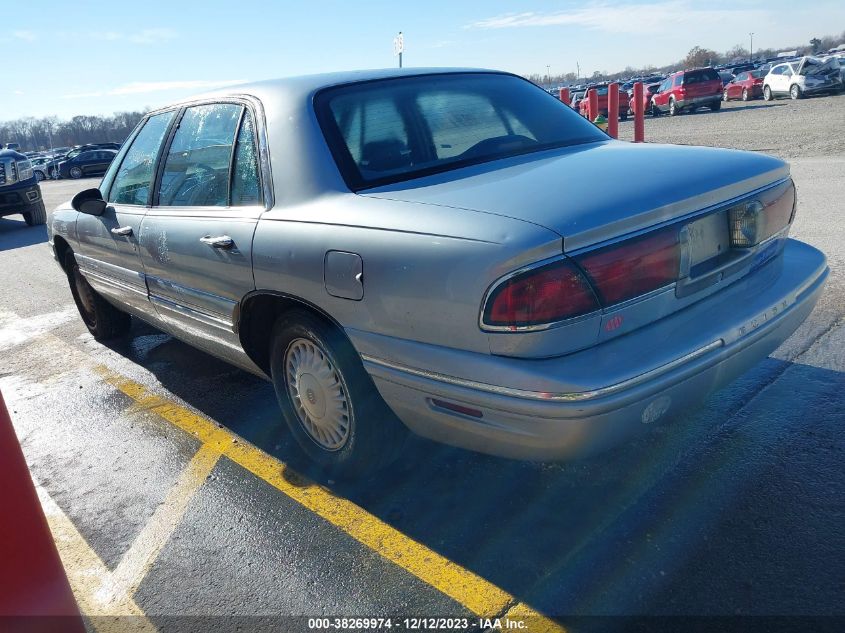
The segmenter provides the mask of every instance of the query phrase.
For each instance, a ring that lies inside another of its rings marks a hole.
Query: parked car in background
[[[723,87],[730,83],[734,78],[733,74],[727,71],[718,71],[718,73],[723,85]]]
[[[599,113],[606,117],[608,114],[608,100],[609,88],[606,83],[605,85],[598,85],[594,87],[596,91],[598,99],[598,109]],[[625,104],[629,101],[628,93],[620,88],[619,93],[619,119],[623,121],[627,120],[628,110]],[[589,101],[586,95],[579,101],[578,109],[581,115],[586,117]]]
[[[726,85],[723,91],[723,101],[728,101],[734,99],[739,99],[747,101],[761,97],[763,94],[763,84],[765,73],[760,70],[743,71],[733,79],[730,83]]]
[[[576,111],[580,111],[579,109],[580,103],[583,99],[586,93],[586,90],[578,90],[573,92],[572,93],[570,99],[570,107]]]
[[[96,150],[89,150],[81,152],[73,157],[58,164],[59,177],[77,179],[88,176],[100,175],[106,172],[109,166],[117,153],[115,150],[101,149]]]
[[[29,159],[24,155],[14,150],[0,149],[0,217],[21,213],[27,225],[32,226],[45,224],[47,216],[40,188]]]
[[[149,112],[139,124],[97,188],[83,191],[50,214],[49,239],[85,325],[97,340],[125,335],[132,315],[272,382],[288,430],[312,461],[334,475],[358,476],[395,458],[407,428],[441,442],[494,454],[533,459],[567,459],[619,444],[698,402],[769,355],[804,321],[819,297],[829,272],[822,252],[787,237],[795,214],[795,190],[787,164],[777,158],[734,150],[620,142],[610,138],[526,79],[493,71],[394,69],[303,77],[236,86]]]
[[[59,167],[59,163],[68,161],[83,152],[92,150],[103,149],[116,150],[120,148],[120,145],[115,143],[92,143],[74,147],[63,154],[56,157],[47,163],[48,176],[55,179],[61,177]]]
[[[660,86],[660,83],[651,83],[653,84],[644,85],[643,90],[643,112],[652,114],[652,116],[657,116],[660,112],[652,105],[652,98]],[[629,114],[633,117],[635,100],[633,94],[629,101]]]
[[[704,68],[679,71],[672,74],[661,84],[658,91],[652,98],[652,102],[659,111],[674,115],[684,111],[694,112],[698,107],[708,107],[713,111],[717,111],[721,108],[722,92],[722,82],[717,72],[712,68]]]
[[[763,88],[763,96],[765,100],[771,100],[779,96],[789,96],[793,99],[799,99],[806,95],[825,93],[835,94],[843,91],[843,83],[839,61],[835,56],[823,60],[813,57],[804,57],[797,61],[774,65],[764,79]]]
[[[50,177],[47,166],[51,159],[48,157],[42,157],[34,159],[30,159],[36,179],[40,182]]]

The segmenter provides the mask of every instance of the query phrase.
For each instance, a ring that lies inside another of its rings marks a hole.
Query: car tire
[[[29,211],[23,213],[24,220],[28,226],[42,225],[46,224],[47,219],[45,206],[43,200],[42,200],[30,206]]]
[[[282,315],[275,324],[270,351],[271,376],[283,418],[297,443],[313,465],[323,473],[336,478],[355,478],[379,470],[395,460],[409,432],[384,402],[363,366],[360,356],[339,329],[311,313],[301,310],[295,310]]]
[[[718,100],[715,100],[710,103],[710,107],[711,111],[716,112],[720,110],[722,105],[722,102]]]
[[[35,170],[34,173],[37,182],[42,182],[46,177],[43,171]]]
[[[656,104],[652,103],[650,108],[650,112],[652,116],[652,117],[656,118],[660,116],[661,112],[659,108]]]
[[[729,101],[729,97],[728,92],[727,90],[724,90],[722,96],[722,100],[725,102]]]
[[[742,92],[742,101],[746,102],[750,100],[750,96],[747,88],[744,88]]]
[[[622,122],[626,121],[628,117],[628,112],[626,111],[624,111],[620,113],[620,118]]]
[[[772,99],[772,93],[770,87],[766,85],[763,90],[763,97],[765,101],[771,101]]]
[[[669,116],[673,116],[678,115],[680,111],[677,107],[674,98],[670,98],[668,106],[668,112]]]
[[[113,306],[94,290],[80,272],[73,253],[69,251],[64,262],[72,295],[81,317],[92,336],[99,341],[114,339],[125,335],[131,327],[131,317]]]
[[[72,179],[79,179],[83,177],[83,172],[81,168],[76,166],[74,166],[69,170],[69,174]]]
[[[791,99],[796,100],[801,99],[803,96],[802,92],[800,88],[797,84],[793,84],[790,88],[790,95]]]

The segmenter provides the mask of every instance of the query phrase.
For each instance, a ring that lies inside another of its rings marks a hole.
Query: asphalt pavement
[[[499,616],[529,623],[532,630],[617,630],[642,625],[688,631],[692,615],[707,629],[801,626],[802,630],[840,630],[845,613],[845,251],[845,153],[791,160],[800,207],[792,235],[822,249],[829,258],[832,276],[817,307],[799,331],[767,360],[709,399],[703,407],[657,425],[631,443],[590,460],[542,464],[503,460],[415,439],[389,471],[357,483],[313,482],[300,474],[299,457],[281,423],[272,386],[136,321],[127,340],[105,346],[92,340],[77,315],[64,276],[50,257],[44,227],[28,228],[19,217],[0,219],[0,384],[80,604],[94,630],[213,630],[309,630],[308,617],[393,618],[402,629],[415,628],[405,617],[450,617],[458,630],[488,629]],[[44,182],[43,194],[50,208],[97,180]],[[346,630],[374,629],[362,621]]]

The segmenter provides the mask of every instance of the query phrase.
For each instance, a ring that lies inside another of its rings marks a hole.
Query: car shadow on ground
[[[360,482],[334,482],[315,476],[322,484],[414,539],[548,614],[715,614],[832,613],[841,601],[841,580],[830,560],[841,559],[842,473],[845,373],[767,359],[693,412],[647,426],[631,443],[590,459],[563,463],[530,463],[487,456],[412,438],[398,461],[387,470]],[[305,467],[281,420],[271,383],[213,358],[136,320],[129,339],[111,348],[154,373],[164,387],[190,405],[296,469]],[[796,392],[807,409],[796,407]]]
[[[0,218],[0,251],[5,250],[10,250],[35,244],[46,242],[48,238],[46,226],[42,225],[29,227],[22,218],[18,219]]]

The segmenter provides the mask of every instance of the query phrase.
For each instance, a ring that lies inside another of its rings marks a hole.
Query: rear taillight
[[[603,306],[612,305],[652,291],[677,281],[679,273],[680,251],[679,227],[676,225],[575,257],[576,263],[585,271]]]
[[[790,182],[765,192],[755,199],[738,205],[729,209],[729,218],[732,246],[740,248],[747,248],[752,247],[771,237],[791,223],[794,218],[796,200],[794,185]]]
[[[513,330],[547,325],[570,318],[599,310],[600,306],[595,295],[581,272],[569,260],[563,259],[510,276],[494,288],[488,296],[483,313],[483,324],[489,327]]]

